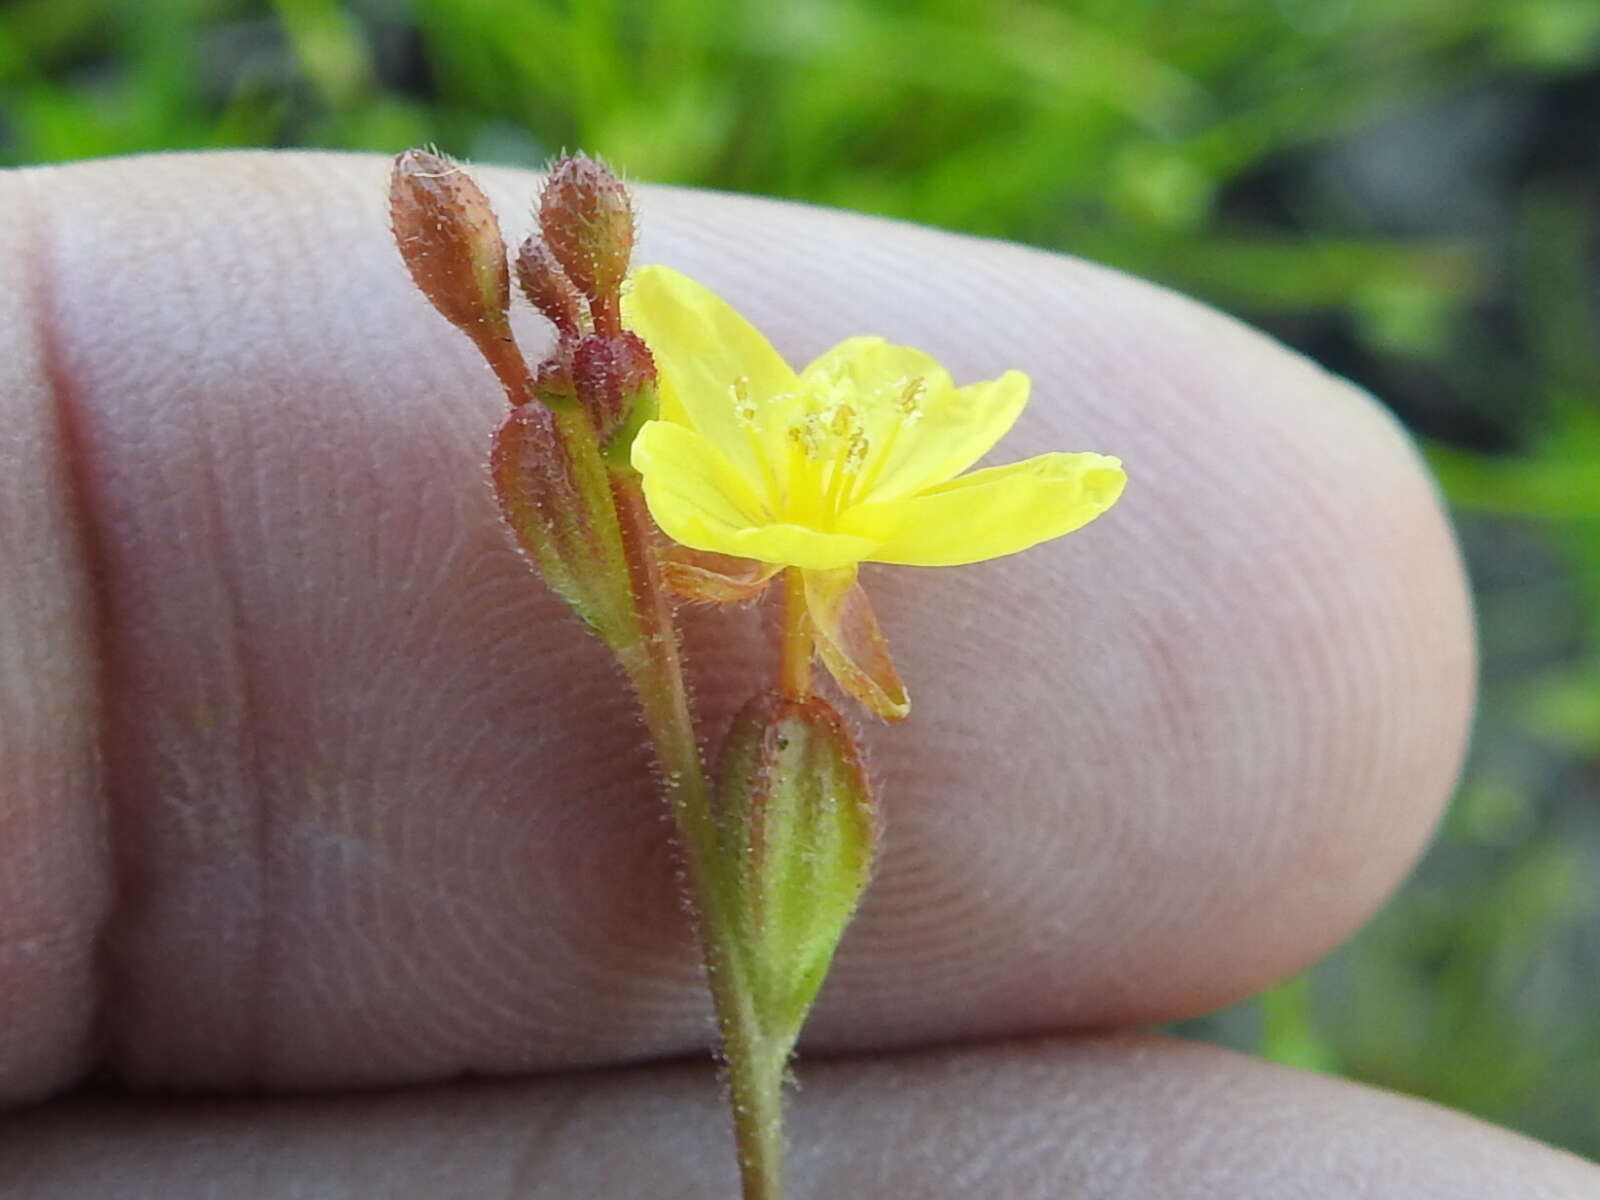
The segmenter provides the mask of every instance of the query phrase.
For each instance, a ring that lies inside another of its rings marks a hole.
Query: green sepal
[[[621,420],[611,432],[603,448],[603,455],[611,471],[632,472],[631,453],[633,442],[645,423],[657,417],[659,410],[658,392],[655,383],[651,381],[644,384],[626,400]]]

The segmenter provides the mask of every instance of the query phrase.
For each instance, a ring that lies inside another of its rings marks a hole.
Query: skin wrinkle
[[[793,1106],[795,1196],[905,1196],[928,1200],[987,1195],[1024,1200],[1285,1200],[1372,1195],[1392,1200],[1580,1200],[1594,1195],[1600,1171],[1576,1158],[1422,1102],[1246,1059],[1217,1048],[1142,1035],[1077,1041],[1004,1042],[984,1049],[926,1051],[863,1062],[813,1062]],[[732,1162],[708,1150],[726,1140],[725,1117],[702,1069],[676,1065],[507,1084],[449,1087],[429,1092],[243,1105],[171,1104],[136,1112],[108,1105],[80,1112],[44,1109],[15,1119],[13,1137],[0,1144],[0,1175],[12,1183],[7,1200],[54,1200],[113,1192],[121,1200],[226,1196],[231,1200],[285,1200],[313,1192],[356,1200],[403,1195],[459,1200],[502,1194],[532,1200],[585,1196],[697,1197],[732,1193]]]
[[[274,954],[279,907],[277,903],[277,868],[282,861],[276,836],[277,812],[273,804],[248,804],[248,843],[253,847],[256,864],[249,952],[247,958],[244,1007],[249,1016],[242,1034],[244,1044],[237,1069],[252,1083],[269,1083],[275,1054],[271,1016],[276,1007],[276,991],[280,976]],[[238,562],[225,550],[230,541],[224,536],[217,575],[226,615],[221,624],[226,652],[235,665],[230,673],[240,684],[234,716],[243,735],[239,740],[240,774],[252,795],[261,793],[266,768],[260,743],[253,732],[259,725],[257,715],[261,702],[255,685],[260,675],[259,657],[252,645],[270,646],[270,638],[258,638],[247,613],[246,590],[240,580]],[[206,456],[209,487],[206,491],[211,527],[224,531],[228,524],[221,501],[228,485],[216,466],[220,456],[208,444]],[[114,1059],[127,1052],[112,1049]]]
[[[139,698],[153,669],[144,639],[176,630],[169,613],[147,609],[152,590],[122,591],[117,570],[108,571],[108,770],[114,778],[130,777],[158,790],[155,804],[130,805],[116,835],[145,859],[123,874],[125,899],[108,934],[114,953],[129,956],[112,968],[105,1007],[133,1015],[113,1024],[107,1055],[130,1073],[157,1084],[190,1076],[190,1071],[139,1032],[170,1019],[167,1006],[148,1003],[136,957],[153,933],[147,916],[159,906],[203,904],[206,878],[226,875],[231,906],[222,955],[229,965],[227,1005],[183,1003],[177,1011],[198,1023],[198,1044],[214,1043],[225,1065],[202,1071],[201,1079],[266,1082],[274,1071],[271,1020],[280,973],[274,955],[274,924],[279,918],[274,806],[253,801],[264,789],[267,768],[261,743],[260,649],[270,653],[270,638],[251,612],[250,588],[242,582],[238,532],[260,527],[249,472],[228,471],[222,433],[252,433],[217,402],[225,394],[203,375],[184,388],[185,364],[230,360],[226,313],[203,298],[207,268],[219,269],[236,298],[248,298],[251,282],[233,271],[202,224],[164,279],[162,329],[181,330],[183,356],[152,365],[156,385],[167,384],[169,396],[193,399],[161,425],[176,452],[156,467],[178,504],[178,520],[194,519],[197,527],[176,529],[194,579],[206,598],[206,623],[189,633],[191,648],[204,644],[212,684],[155,705],[154,720],[142,723]],[[86,417],[85,455],[91,505],[125,526],[138,524],[138,516],[122,510],[111,486],[119,475],[113,413],[103,408]],[[151,868],[170,837],[161,831],[176,816],[188,830],[189,870],[171,883]],[[194,744],[221,763],[220,780],[193,779],[184,763]],[[219,821],[201,816],[185,792],[217,806]],[[118,266],[131,273],[143,270],[136,245]],[[223,502],[232,496],[245,502],[231,510]]]
[[[0,1009],[17,1045],[0,1044],[0,1102],[31,1098],[68,1084],[96,1056],[103,1024],[97,981],[105,978],[105,926],[117,896],[117,861],[103,745],[105,612],[99,596],[104,577],[100,535],[85,499],[81,441],[71,377],[53,322],[55,303],[45,206],[38,203],[29,172],[12,175],[12,236],[21,243],[12,259],[22,279],[8,294],[24,306],[20,316],[0,311],[0,339],[14,318],[31,346],[7,357],[12,364],[36,364],[36,388],[16,386],[19,400],[37,392],[41,401],[40,445],[24,448],[32,462],[54,466],[39,496],[22,495],[23,519],[6,522],[56,560],[58,597],[33,605],[27,614],[41,619],[45,610],[71,612],[56,628],[16,622],[19,649],[38,637],[53,655],[72,664],[80,684],[69,697],[51,698],[51,730],[63,730],[62,744],[39,748],[41,759],[56,758],[62,765],[58,793],[20,797],[20,805],[58,805],[75,815],[78,828],[53,846],[33,841],[25,820],[19,837],[1,850],[25,865],[30,857],[47,872],[70,861],[88,876],[75,887],[53,874],[42,877],[39,890],[47,895],[65,887],[58,915],[47,923],[62,932],[43,951],[60,953],[56,994],[41,995],[5,980],[6,964],[0,960],[0,996],[11,997]],[[1,788],[41,784],[25,769],[2,766]],[[30,665],[23,685],[48,688],[55,672]],[[31,908],[30,898],[0,895],[10,910]],[[41,841],[61,828],[47,817],[37,824]],[[75,633],[77,647],[59,644],[61,625]],[[0,817],[15,818],[0,791]],[[30,426],[25,417],[9,422],[14,430]],[[13,578],[9,569],[0,569],[0,587]],[[11,471],[13,479],[27,479],[26,469]]]
[[[794,206],[649,190],[645,261],[671,261],[730,296],[797,362],[850,334],[877,333],[936,350],[962,381],[1015,365],[1035,375],[1037,401],[995,457],[1022,458],[1031,446],[1100,447],[1126,457],[1136,481],[1115,515],[1042,555],[930,576],[910,568],[872,574],[873,599],[920,709],[909,727],[870,730],[891,824],[879,886],[843,950],[808,1046],[839,1051],[1171,1016],[1230,998],[1314,958],[1378,903],[1425,836],[1452,771],[1466,707],[1465,623],[1455,559],[1432,497],[1392,427],[1309,366],[1224,318],[1116,274],[1034,252]],[[113,545],[160,625],[142,652],[204,671],[212,643],[171,632],[206,614],[203,595],[183,594],[209,549],[232,564],[259,693],[255,733],[276,757],[252,782],[251,806],[273,806],[278,1008],[267,1075],[282,1086],[396,1082],[693,1051],[707,1040],[703,1002],[660,843],[662,829],[614,671],[526,575],[476,481],[501,398],[462,340],[411,291],[383,228],[380,160],[219,154],[47,171],[56,222],[81,240],[58,268],[63,344],[86,379],[82,402],[106,430],[98,487],[120,519]],[[1270,639],[1317,617],[1281,585],[1298,572],[1329,577],[1328,606],[1360,594],[1332,569],[1381,577],[1369,596],[1377,624],[1315,631],[1350,692],[1389,716],[1417,710],[1433,741],[1385,750],[1358,703],[1326,742],[1383,781],[1366,811],[1280,753],[1271,796],[1232,739],[1293,740],[1326,713]],[[124,997],[152,1015],[191,1005],[225,1017],[241,985],[219,954],[244,901],[223,875],[191,878],[185,904],[149,914]],[[1364,516],[1302,531],[1299,558],[1255,560],[1283,536],[1299,488],[1330,500],[1344,480],[1334,466],[1272,470],[1285,445],[1306,454],[1335,438],[1335,463],[1362,463],[1397,489],[1385,507],[1418,543],[1397,579],[1387,551],[1356,542]],[[712,738],[770,659],[768,613],[693,613],[701,657],[696,687]],[[192,828],[170,823],[140,856],[169,887],[187,838],[207,836],[231,787],[224,763],[170,733],[168,770]],[[214,464],[242,472],[220,548],[197,543],[184,502],[196,478],[168,460],[192,405],[209,404]],[[1156,763],[1137,724],[1220,669],[1245,673],[1254,686],[1216,691],[1210,728],[1228,747],[1189,744],[1178,761]],[[1000,656],[1010,644],[1051,665],[1020,720],[1025,746],[987,761],[981,735],[944,746],[941,731],[971,727],[973,709],[1016,704]],[[129,1046],[221,1087],[249,1083],[225,1038],[210,1047],[175,1021],[126,1028]],[[368,840],[380,859],[439,887],[390,887],[349,860],[302,862],[291,831],[311,827]],[[1015,282],[1011,296],[943,294],[933,314],[898,302],[903,281],[934,253],[958,275]],[[211,302],[204,342],[175,315],[144,302],[174,271],[202,290],[208,275],[187,254],[222,272],[230,303]],[[1255,625],[1224,606],[1186,606],[1183,589],[1220,559],[1260,577]],[[303,276],[278,259],[279,229],[314,229],[341,248],[338,267]],[[1153,619],[1201,645],[1173,659],[1187,688],[1158,682],[1138,624]],[[1251,468],[1218,494],[1187,450],[1216,443],[1224,427]],[[1336,897],[1257,911],[1310,871],[1337,877],[1350,861],[1364,865]],[[1380,664],[1412,604],[1438,611],[1436,640]],[[119,718],[145,739],[177,679],[161,676]],[[519,173],[481,172],[502,211],[520,213],[533,184]],[[1276,514],[1271,524],[1219,507],[1218,495]],[[981,608],[989,592],[1007,595],[1002,628]],[[1212,520],[1209,541],[1183,529],[1183,513]],[[183,236],[202,207],[211,228],[198,242]],[[461,936],[463,913],[494,927]],[[130,804],[157,800],[131,782]]]

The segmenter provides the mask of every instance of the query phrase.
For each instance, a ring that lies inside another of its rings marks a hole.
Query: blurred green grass
[[[430,141],[466,158],[537,165],[564,146],[602,152],[637,178],[796,197],[1092,256],[1180,288],[1253,320],[1384,397],[1420,438],[1456,510],[1481,612],[1485,694],[1469,771],[1438,842],[1400,897],[1330,960],[1253,1002],[1184,1028],[1279,1060],[1411,1091],[1600,1157],[1600,1023],[1594,1019],[1600,952],[1600,247],[1600,5],[1591,0],[1085,0],[1081,3],[942,0],[677,0],[552,3],[538,0],[275,0],[13,0],[0,13],[0,163],[42,162],[179,147],[310,146],[388,151]]]

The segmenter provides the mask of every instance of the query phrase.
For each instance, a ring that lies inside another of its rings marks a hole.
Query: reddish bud
[[[414,149],[397,156],[391,175],[390,212],[392,229],[402,257],[416,285],[443,316],[472,339],[516,402],[525,397],[526,369],[513,340],[509,324],[510,283],[505,248],[495,215],[486,196],[458,165],[430,152]]]
[[[546,243],[572,283],[600,310],[595,312],[596,324],[604,330],[603,314],[613,312],[630,262],[635,231],[631,205],[626,189],[606,165],[581,155],[562,159],[553,168],[540,198],[539,219]]]
[[[655,382],[654,360],[644,342],[630,331],[616,337],[587,335],[577,345],[573,353],[572,370],[577,397],[589,412],[597,430],[606,435],[620,422],[640,393]]]
[[[562,340],[575,339],[581,335],[583,320],[583,299],[549,249],[536,235],[530,235],[521,245],[517,258],[517,278],[522,291],[530,303],[555,326]]]
[[[648,384],[653,384],[656,379],[656,368],[653,355],[644,340],[632,331],[624,331],[616,340],[616,351],[625,391],[633,392]]]
[[[607,577],[599,534],[591,523],[569,450],[554,424],[553,413],[540,405],[525,405],[513,410],[495,435],[490,456],[491,476],[503,518],[548,584],[590,627],[610,642],[615,636],[618,623],[616,589]]]
[[[391,176],[390,209],[392,227],[400,252],[417,286],[451,323],[464,328],[486,325],[505,327],[510,296],[504,245],[495,216],[486,196],[458,165],[429,152],[414,149],[397,156]]]

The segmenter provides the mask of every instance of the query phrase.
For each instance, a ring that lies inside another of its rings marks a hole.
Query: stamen
[[[828,422],[830,458],[823,471],[823,510],[832,518],[840,512],[868,448],[869,442],[853,408],[847,404],[840,404],[834,409]]]
[[[845,458],[845,466],[852,474],[858,471],[864,462],[870,447],[870,441],[862,431],[857,429],[851,435]]]
[[[902,428],[920,421],[924,414],[922,402],[927,392],[927,382],[922,376],[897,381],[884,390],[892,391],[894,405],[901,415],[901,419],[890,423],[888,434],[877,451],[869,470],[863,472],[858,468],[850,489],[840,501],[846,507],[869,496],[886,469],[891,455],[897,444]],[[865,444],[861,451],[861,461],[863,465],[871,447]]]
[[[921,402],[926,393],[927,387],[926,381],[921,377],[915,377],[908,381],[897,398],[897,405],[908,423],[914,423],[924,415]]]
[[[749,430],[754,431],[757,411],[749,396],[749,377],[740,374],[729,384],[729,390],[734,402],[734,411],[741,424]]]

